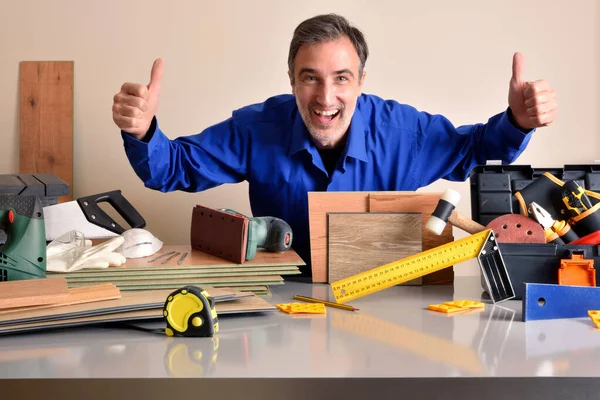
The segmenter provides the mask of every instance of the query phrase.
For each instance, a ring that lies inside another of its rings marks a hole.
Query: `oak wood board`
[[[68,184],[71,190],[67,195],[57,197],[59,203],[72,200],[73,186],[73,83],[74,65],[73,61],[21,61],[19,67],[20,123],[19,127],[20,137],[19,173],[52,173]]]
[[[334,282],[418,253],[422,251],[421,234],[421,213],[369,212],[367,213],[329,213],[328,238],[328,282]],[[418,278],[404,284],[420,284],[422,279]]]
[[[328,261],[327,248],[327,213],[332,212],[369,212],[369,192],[308,192],[309,218],[309,225],[311,260],[311,269],[312,281],[316,283],[323,283],[328,282],[327,261]]]
[[[454,239],[452,232],[452,228],[450,224],[445,227],[441,235],[438,236],[426,229],[425,226],[429,218],[435,209],[438,203],[442,193],[426,192],[389,192],[387,193],[370,193],[368,197],[369,208],[371,212],[417,212],[421,213],[422,221],[422,247],[423,251],[431,249],[438,246],[452,242]],[[423,285],[451,285],[454,281],[454,274],[453,265],[442,270],[423,276],[422,281]]]

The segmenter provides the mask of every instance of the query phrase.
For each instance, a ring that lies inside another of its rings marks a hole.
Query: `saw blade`
[[[72,230],[80,231],[86,239],[102,239],[116,237],[119,235],[88,221],[82,211],[77,201],[72,201],[49,206],[43,208],[46,237],[46,241],[51,241],[59,237]]]

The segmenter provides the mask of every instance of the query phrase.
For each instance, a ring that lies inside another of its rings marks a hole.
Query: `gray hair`
[[[295,30],[290,45],[288,59],[288,66],[290,75],[294,80],[294,61],[299,49],[302,44],[312,45],[317,43],[335,40],[343,36],[348,37],[357,52],[360,60],[359,71],[359,81],[362,77],[364,68],[368,55],[368,47],[363,34],[358,28],[351,26],[347,19],[341,16],[334,14],[325,14],[316,16],[306,20],[299,24]]]

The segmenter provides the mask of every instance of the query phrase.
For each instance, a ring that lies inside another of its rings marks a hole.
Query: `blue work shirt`
[[[308,265],[302,269],[303,275],[310,275],[310,252],[308,206],[308,191],[413,191],[441,178],[453,181],[465,181],[473,166],[485,164],[487,160],[501,160],[505,164],[511,163],[523,152],[533,132],[523,133],[510,122],[507,110],[492,117],[485,123],[455,127],[445,117],[420,111],[411,106],[363,93],[358,99],[344,149],[333,173],[329,175],[301,117],[293,95],[273,96],[262,103],[250,105],[234,111],[231,117],[196,134],[170,140],[161,130],[155,117],[148,135],[140,141],[123,132],[124,148],[134,170],[147,187],[165,192],[177,190],[192,192],[202,191],[226,183],[249,182],[249,198],[253,216],[276,216],[288,222],[293,231],[293,247]]]

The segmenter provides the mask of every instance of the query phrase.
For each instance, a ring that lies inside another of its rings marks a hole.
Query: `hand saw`
[[[372,269],[331,283],[331,287],[335,298],[339,304],[368,295],[379,291],[437,271],[470,259],[477,258],[479,263],[485,288],[493,303],[504,301],[515,297],[515,293],[494,235],[491,228],[478,233]]]
[[[51,241],[72,230],[76,230],[82,233],[88,239],[108,238],[118,236],[126,230],[101,208],[100,204],[105,203],[111,205],[126,222],[133,228],[144,228],[146,224],[145,220],[133,206],[122,194],[120,189],[88,196],[81,197],[74,201],[62,203],[44,207],[43,211],[45,224],[46,240]]]

